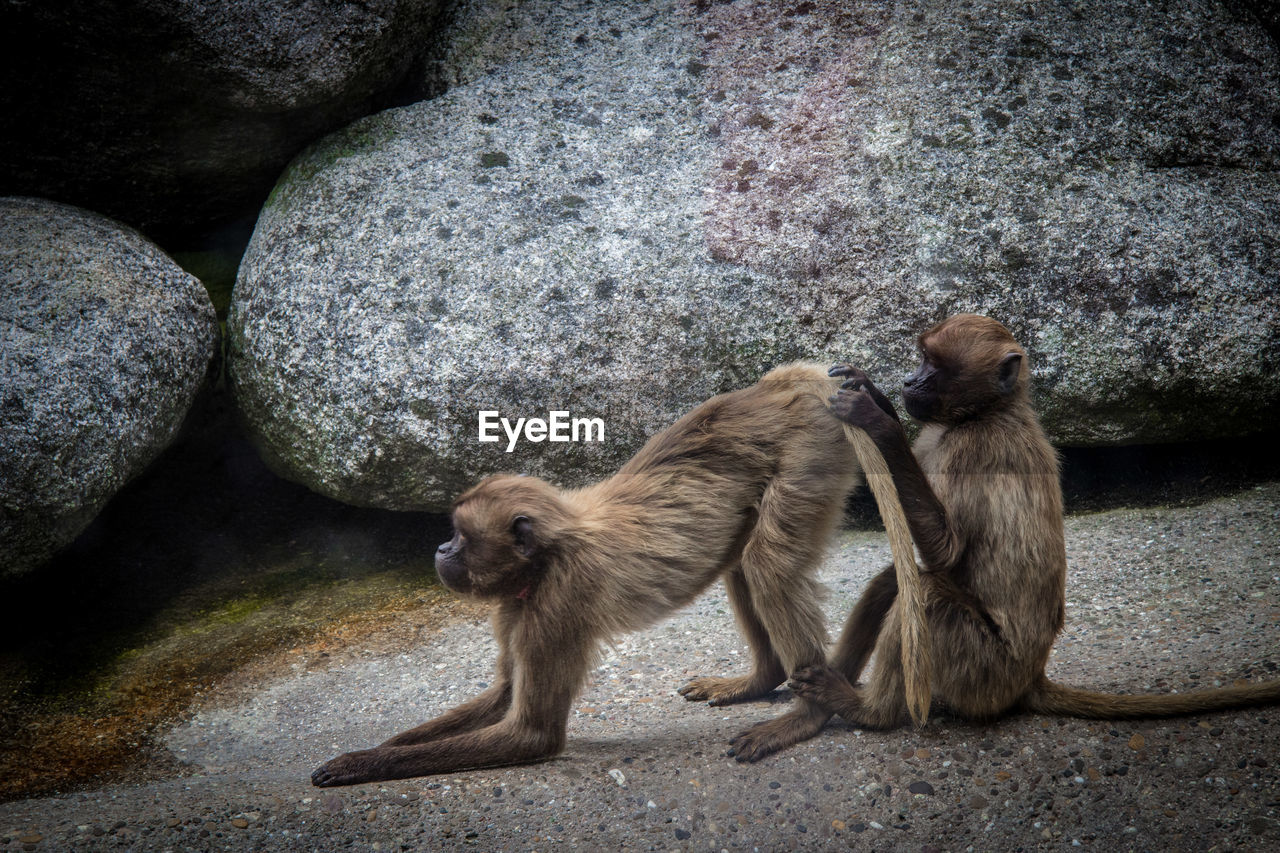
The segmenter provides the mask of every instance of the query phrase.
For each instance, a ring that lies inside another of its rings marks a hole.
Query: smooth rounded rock
[[[784,300],[812,306],[811,346],[846,354],[891,388],[910,370],[916,334],[952,312],[988,313],[1005,323],[1030,351],[1037,405],[1051,438],[1062,444],[1093,445],[1190,440],[1270,429],[1280,393],[1280,286],[1280,50],[1254,16],[1220,3],[1185,0],[1157,7],[1141,2],[1072,2],[1026,5],[978,0],[972,3],[899,6],[800,4],[788,16],[758,4],[708,4],[695,21],[708,46],[701,78],[718,109],[718,165],[709,196],[708,240],[715,255],[785,280]]]
[[[648,4],[617,4],[548,38],[549,55],[517,63],[436,99],[368,118],[305,152],[292,164],[265,207],[241,267],[228,320],[230,371],[236,398],[263,455],[277,472],[346,502],[392,508],[442,508],[483,474],[506,470],[541,474],[567,484],[609,474],[649,436],[712,393],[755,381],[764,370],[798,351],[785,352],[793,321],[751,271],[713,261],[706,250],[700,190],[710,151],[689,60],[696,49],[678,18],[650,17]],[[600,418],[604,442],[510,442],[500,428],[495,442],[479,441],[479,416],[485,410],[507,418]]]
[[[18,574],[35,566],[76,537],[114,493],[159,454],[175,435],[216,355],[219,335],[213,307],[202,285],[138,233],[107,218],[69,206],[27,198],[0,198],[0,459],[0,574]]]

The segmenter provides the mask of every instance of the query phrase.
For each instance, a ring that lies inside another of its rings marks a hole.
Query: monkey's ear
[[[1015,352],[1008,352],[999,363],[997,384],[1001,394],[1007,394],[1013,391],[1017,384],[1022,362],[1022,354]]]
[[[515,518],[512,524],[512,530],[517,551],[526,558],[531,557],[536,549],[536,543],[534,539],[533,524],[528,517],[523,515]]]

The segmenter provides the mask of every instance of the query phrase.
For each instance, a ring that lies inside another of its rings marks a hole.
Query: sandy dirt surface
[[[331,790],[311,788],[308,773],[337,752],[369,746],[480,691],[490,678],[494,647],[481,609],[455,605],[438,629],[403,627],[318,656],[294,650],[233,679],[163,738],[182,771],[152,780],[0,805],[0,849],[336,849],[402,850],[471,847],[483,850],[817,849],[996,850],[1077,847],[1134,850],[1277,849],[1280,845],[1280,707],[1123,724],[1022,716],[980,726],[937,714],[923,730],[858,731],[837,721],[815,739],[756,765],[740,765],[725,754],[727,740],[745,726],[784,711],[789,695],[726,709],[683,701],[674,691],[691,675],[742,671],[748,656],[718,587],[672,618],[609,647],[570,717],[568,748],[559,759],[541,764]],[[1066,627],[1049,666],[1055,680],[1103,689],[1169,691],[1280,676],[1280,483],[1270,483],[1193,507],[1116,510],[1067,518],[1070,577]],[[868,579],[889,560],[883,533],[843,532],[822,570],[833,633]]]

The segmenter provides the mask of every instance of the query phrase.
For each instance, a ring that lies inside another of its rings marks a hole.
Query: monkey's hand
[[[872,382],[865,372],[858,368],[848,365],[836,365],[829,369],[829,376],[836,377],[843,377],[847,380],[841,386],[842,390],[854,390],[863,389],[867,391],[878,407],[895,421],[900,420],[891,402]]]
[[[380,775],[380,765],[377,749],[345,753],[327,762],[313,772],[310,779],[315,787],[329,787],[356,784],[362,782],[384,779],[386,775]]]
[[[877,403],[866,388],[849,388],[847,382],[837,394],[829,398],[830,411],[842,421],[864,430],[877,442],[882,438],[902,434],[902,426],[895,416],[891,416]]]

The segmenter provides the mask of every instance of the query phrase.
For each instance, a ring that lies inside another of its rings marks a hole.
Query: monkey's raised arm
[[[945,571],[953,568],[961,552],[958,539],[950,527],[944,507],[931,488],[911,449],[901,424],[893,414],[891,404],[888,413],[875,397],[884,397],[863,375],[845,382],[838,394],[830,398],[831,410],[838,418],[867,432],[880,451],[891,473],[913,538],[922,555],[924,571]]]

